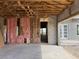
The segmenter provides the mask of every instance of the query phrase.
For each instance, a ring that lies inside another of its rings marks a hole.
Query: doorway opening
[[[7,21],[8,20],[4,19],[4,27],[3,25],[4,29],[4,33],[3,31],[4,39],[4,44],[7,44],[8,43],[7,34]]]
[[[48,27],[47,29],[48,22],[40,22],[40,29],[41,41],[43,43],[48,43]]]
[[[18,18],[17,21],[17,31],[16,29],[17,34],[16,32],[17,36],[19,36],[21,31],[19,30],[21,29],[20,26],[20,18]]]

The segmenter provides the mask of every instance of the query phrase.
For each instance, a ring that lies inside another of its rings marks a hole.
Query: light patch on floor
[[[77,59],[77,58],[65,50],[64,49],[63,47],[59,46],[54,46],[50,45],[52,46],[48,45],[50,46],[44,45],[42,45],[42,59]]]
[[[68,46],[63,46],[65,50],[69,52],[70,53],[71,53],[79,59],[79,46],[77,45],[71,45],[73,46],[70,45]]]
[[[77,58],[68,52],[62,47],[60,46],[49,45],[41,44],[43,45],[37,44],[33,44],[25,45],[27,44],[24,44],[20,45],[7,45],[3,48],[0,49],[0,58],[3,59],[77,59]]]

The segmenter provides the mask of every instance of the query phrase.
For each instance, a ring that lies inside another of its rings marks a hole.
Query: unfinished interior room
[[[0,58],[3,59],[59,59],[75,59],[79,57],[79,52],[78,48],[79,42],[79,8],[78,3],[79,5],[79,0],[0,0]],[[77,51],[75,55],[75,53],[76,49]],[[72,47],[77,46],[74,48]],[[71,48],[72,50],[70,53]],[[72,52],[73,51],[75,52]],[[59,53],[60,52],[62,53]],[[78,56],[75,56],[76,55]]]

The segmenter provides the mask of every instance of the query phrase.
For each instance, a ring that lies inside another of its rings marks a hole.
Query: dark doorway
[[[40,24],[40,28],[41,40],[42,43],[48,43],[48,35],[47,24],[49,23],[45,22],[41,22]]]
[[[17,36],[19,36],[21,31],[19,30],[21,29],[20,26],[20,18],[18,18],[17,21]]]
[[[4,39],[4,43],[7,44],[8,43],[7,36],[7,21],[8,20],[4,19],[4,33],[3,31]]]

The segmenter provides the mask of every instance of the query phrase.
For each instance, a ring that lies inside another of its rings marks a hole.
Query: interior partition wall
[[[7,20],[7,27],[6,25],[7,31],[6,30],[7,35],[7,43],[14,44],[19,43],[23,44],[21,43],[30,43],[30,21],[29,17],[25,16],[24,17],[17,19],[19,18],[13,17],[8,17]],[[18,22],[18,23],[17,24],[17,22]]]
[[[7,43],[16,43],[16,37],[17,39],[16,34],[16,28],[17,22],[17,18],[13,17],[8,17],[7,20]]]

